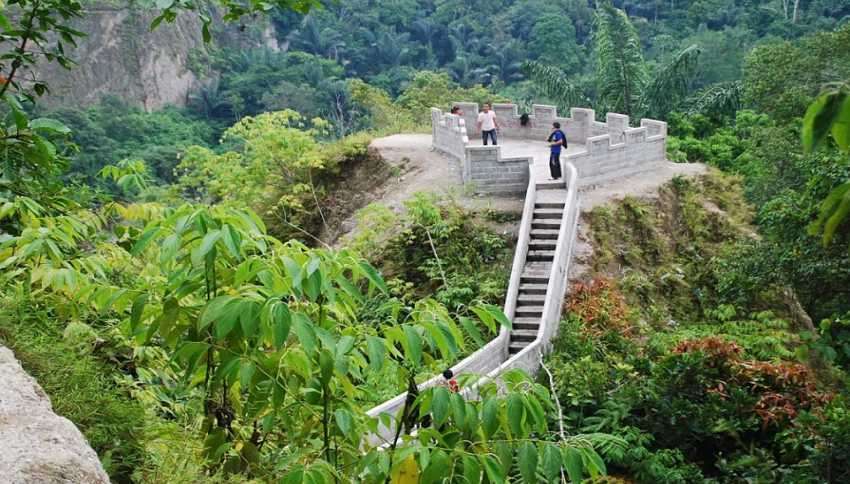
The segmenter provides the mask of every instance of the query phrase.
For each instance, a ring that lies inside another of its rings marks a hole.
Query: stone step
[[[548,284],[549,278],[549,274],[527,274],[523,273],[520,278],[520,283],[543,284],[543,285]]]
[[[563,210],[565,206],[565,202],[556,202],[540,201],[536,201],[534,205],[534,209],[559,209]]]
[[[556,240],[548,239],[543,239],[541,240],[531,240],[529,243],[529,250],[539,251],[542,250],[547,250],[554,251],[557,245]]]
[[[528,345],[528,342],[514,341],[510,341],[509,344],[509,355],[513,355],[520,352],[520,351]]]
[[[533,219],[561,219],[563,215],[563,210],[554,208],[535,208],[533,212]]]
[[[559,230],[555,229],[531,229],[530,235],[532,240],[538,239],[557,240],[559,234]]]
[[[539,251],[535,250],[530,250],[527,255],[526,260],[531,261],[553,261],[555,253],[555,250],[543,250]]]
[[[542,306],[545,301],[545,295],[535,294],[520,294],[517,298],[517,306],[534,306],[538,305]]]
[[[537,229],[555,230],[560,229],[561,219],[532,219],[532,230]]]
[[[538,330],[540,323],[540,318],[523,318],[515,317],[512,323],[513,330]]]
[[[538,294],[545,295],[548,285],[545,283],[521,283],[519,287],[519,294]],[[547,280],[548,283],[548,277]]]
[[[540,181],[536,182],[536,189],[539,190],[560,189],[564,189],[566,186],[564,180],[554,180],[552,181]]]
[[[513,329],[510,334],[510,342],[519,341],[530,342],[536,339],[538,333],[538,329]]]
[[[542,305],[538,306],[518,306],[515,311],[515,317],[520,318],[538,318],[542,317],[543,307]]]

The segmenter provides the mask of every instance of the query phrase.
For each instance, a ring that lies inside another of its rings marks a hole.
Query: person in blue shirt
[[[560,122],[554,122],[553,125],[552,132],[548,138],[547,141],[550,146],[550,155],[549,166],[551,178],[549,179],[555,180],[560,179],[562,175],[561,172],[560,157],[561,149],[567,147],[566,135],[561,129]]]

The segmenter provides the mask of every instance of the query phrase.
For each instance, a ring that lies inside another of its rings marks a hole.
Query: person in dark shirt
[[[567,147],[566,137],[565,133],[560,129],[561,127],[559,122],[554,122],[551,134],[550,135],[547,140],[550,147],[550,155],[549,166],[551,178],[550,179],[555,180],[560,179],[562,175],[561,172],[560,157],[561,149]]]

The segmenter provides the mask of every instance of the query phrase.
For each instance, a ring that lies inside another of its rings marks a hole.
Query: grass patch
[[[4,308],[0,313],[0,343],[12,349],[26,371],[35,378],[50,398],[55,412],[69,419],[80,429],[99,456],[104,467],[114,482],[131,482],[132,473],[146,460],[142,437],[144,432],[145,414],[142,405],[132,399],[128,392],[116,384],[114,377],[118,375],[116,368],[91,355],[79,353],[75,347],[63,338],[63,323],[53,315],[28,307],[17,306],[19,300],[4,298],[0,307]]]

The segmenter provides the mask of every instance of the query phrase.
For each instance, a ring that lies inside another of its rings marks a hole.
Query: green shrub
[[[63,322],[55,315],[5,296],[0,302],[0,343],[12,349],[28,373],[35,378],[50,398],[55,412],[69,419],[80,429],[99,456],[111,479],[116,482],[129,482],[133,472],[145,462],[144,438],[145,430],[145,414],[142,405],[133,399],[126,390],[116,383],[117,369],[92,354],[80,351],[79,340],[63,337]],[[92,334],[91,327],[83,331],[79,331],[73,329],[69,334],[83,335],[87,345]]]

